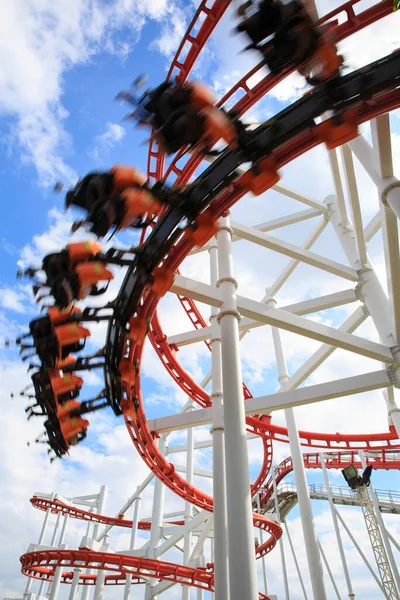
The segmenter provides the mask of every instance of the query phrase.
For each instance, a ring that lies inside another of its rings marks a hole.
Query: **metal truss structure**
[[[400,387],[400,316],[398,219],[400,215],[400,184],[394,175],[389,112],[400,107],[399,69],[400,53],[396,52],[342,78],[339,102],[350,111],[353,127],[369,122],[372,143],[362,134],[348,142],[339,127],[332,139],[328,112],[332,109],[326,90],[317,88],[267,122],[254,136],[265,169],[270,168],[270,189],[300,205],[296,212],[249,226],[231,219],[229,212],[246,192],[246,172],[239,171],[244,159],[235,150],[224,153],[203,170],[202,159],[181,151],[168,163],[154,140],[149,144],[148,175],[150,181],[163,179],[177,186],[186,186],[196,176],[197,187],[188,190],[197,212],[198,231],[219,219],[215,235],[205,243],[179,227],[182,217],[171,209],[162,216],[147,239],[148,254],[141,257],[154,277],[151,288],[138,261],[128,268],[107,332],[105,384],[114,409],[122,413],[131,439],[151,473],[115,518],[102,515],[101,503],[95,513],[58,498],[33,497],[34,506],[65,520],[71,517],[106,527],[101,533],[87,535],[77,551],[62,547],[63,540],[44,548],[42,539],[21,558],[23,574],[53,583],[49,600],[56,600],[60,582],[71,583],[69,599],[76,600],[78,586],[95,585],[95,600],[102,597],[104,585],[124,585],[124,600],[136,597],[136,584],[145,584],[144,599],[158,598],[174,584],[182,584],[182,600],[190,600],[190,587],[198,589],[198,599],[211,592],[217,600],[251,600],[272,598],[264,576],[264,591],[260,592],[255,565],[280,543],[285,573],[278,483],[293,469],[313,597],[317,600],[328,599],[322,561],[331,577],[329,563],[317,538],[305,468],[322,469],[350,599],[355,598],[338,523],[352,536],[336,507],[326,470],[370,464],[376,469],[400,469],[400,410],[395,401],[395,388]],[[294,408],[382,389],[389,423],[388,431],[360,434],[317,432],[298,430]],[[127,335],[126,323],[149,322],[148,337],[160,361],[189,400],[179,413],[147,420],[140,379],[140,368],[145,337],[132,327]],[[290,259],[260,302],[237,293],[231,245],[240,239]],[[249,331],[263,326],[271,330],[279,391],[254,398],[242,378],[240,342]],[[322,142],[326,143],[334,193],[325,198],[312,198],[279,182],[278,170]],[[231,2],[202,0],[171,65],[168,77],[184,82]],[[392,0],[385,0],[364,8],[362,0],[351,0],[319,19],[337,43],[391,14]],[[242,116],[290,73],[264,76],[262,62],[245,75],[217,104],[221,107],[231,106]],[[293,303],[280,305],[280,291],[301,263],[337,279],[336,291],[320,297],[304,298],[301,292]],[[364,373],[305,386],[301,385],[338,349],[371,359],[376,367]],[[192,326],[190,330],[167,336],[156,310],[161,297],[167,293],[176,295]],[[321,343],[317,350],[290,376],[280,331],[287,331]],[[179,361],[179,348],[204,342],[211,351],[211,370],[199,385]],[[379,198],[379,211],[365,226],[354,159],[360,164]],[[209,254],[209,283],[184,276],[185,261],[207,250]],[[316,220],[315,228],[300,246],[271,235],[279,229]],[[330,230],[346,258],[340,263],[311,249],[323,232]],[[387,287],[387,295],[368,255],[368,246],[381,231]],[[132,529],[130,549],[118,554],[109,550],[107,535],[114,525]],[[262,441],[263,463],[258,477],[250,483],[247,439],[256,438]],[[393,598],[399,597],[400,579],[389,536],[377,510],[377,519],[393,577]],[[312,317],[322,311],[349,305],[355,308],[337,327]],[[112,376],[124,358],[136,369],[128,390],[118,390]],[[150,520],[139,520],[139,500],[154,476],[154,496]],[[165,488],[185,502],[185,510],[178,515],[164,515]],[[213,447],[213,472],[194,467],[195,451]],[[273,468],[273,442],[289,443],[291,456]],[[355,333],[367,319],[374,324],[380,341],[373,341]],[[168,446],[168,435],[186,430],[186,444]],[[213,496],[195,484],[196,477],[213,478]],[[211,438],[195,441],[194,428],[211,425]],[[387,594],[356,540],[352,538],[382,593]],[[150,530],[149,538],[140,548],[136,546],[137,530]],[[176,453],[185,452],[187,465],[176,465],[168,460]],[[160,560],[169,551],[180,552],[181,562]],[[210,305],[210,327],[196,303]],[[274,423],[274,411],[283,410],[286,426]],[[123,517],[132,504],[135,508],[131,522]],[[286,599],[290,598],[287,579],[284,575]],[[258,529],[259,543],[254,543],[254,526]]]

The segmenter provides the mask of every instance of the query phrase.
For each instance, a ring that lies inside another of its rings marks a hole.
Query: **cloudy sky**
[[[199,0],[111,0],[107,1],[15,0],[0,7],[0,253],[0,390],[3,430],[0,440],[0,597],[20,597],[25,585],[18,558],[37,539],[43,515],[32,508],[28,500],[34,492],[57,492],[67,497],[96,493],[102,483],[108,486],[106,512],[114,515],[149,472],[134,450],[121,419],[116,419],[109,411],[92,417],[87,441],[65,460],[51,464],[40,446],[27,446],[41,431],[41,421],[24,421],[24,400],[17,394],[29,381],[15,349],[4,350],[4,340],[22,333],[37,311],[28,285],[15,279],[18,264],[38,263],[43,256],[66,245],[73,216],[63,212],[63,198],[52,193],[54,182],[61,180],[68,186],[92,169],[107,170],[117,162],[146,168],[146,133],[121,120],[127,110],[112,99],[138,75],[145,72],[152,87],[162,80]],[[386,432],[387,418],[381,391],[296,410],[299,429],[335,432]],[[247,40],[231,34],[235,23],[229,10],[202,54],[192,76],[208,81],[218,96],[226,92],[233,83],[254,65],[258,56],[240,52]],[[240,294],[260,300],[288,263],[287,258],[241,241],[234,245],[234,263]],[[242,366],[245,380],[255,397],[278,390],[277,373],[270,329],[264,326],[249,333],[242,342]],[[148,418],[177,413],[187,400],[165,371],[150,347],[146,347],[143,366],[143,394]],[[282,183],[321,202],[335,191],[326,151],[318,148],[282,170]],[[399,17],[397,13],[343,43],[342,49],[350,70],[386,55],[398,46]],[[352,287],[350,283],[302,264],[277,294],[278,306]],[[232,212],[232,219],[253,225],[307,208],[273,191],[264,196],[244,199]],[[339,350],[306,383],[317,383],[381,368],[379,363]],[[264,121],[299,96],[303,90],[303,79],[292,75],[251,111],[249,121]],[[316,525],[341,593],[345,596],[345,585],[327,505],[314,501]],[[369,600],[382,598],[350,542],[345,541],[356,593]],[[286,332],[282,335],[290,375],[319,347],[317,343]],[[168,294],[159,307],[162,325],[169,336],[189,329],[189,323],[176,298]],[[209,352],[203,343],[180,349],[179,359],[199,383],[210,368]],[[364,227],[378,210],[378,198],[372,183],[356,161]],[[330,225],[312,247],[318,254],[348,264]],[[272,232],[277,237],[301,246],[322,217]],[[190,257],[182,268],[183,274],[206,282],[210,280],[207,253]],[[266,558],[270,592],[284,597],[278,549]],[[288,519],[302,571],[307,571],[299,514],[295,508]],[[362,519],[356,508],[339,509],[371,558]],[[311,316],[317,320],[337,327],[355,309],[354,304]],[[370,243],[369,251],[384,287],[385,268],[381,237],[378,233]],[[400,114],[390,116],[395,167],[400,177]],[[373,475],[377,488],[400,489],[399,472]],[[248,444],[253,480],[261,465],[261,444],[257,439]],[[291,599],[303,598],[286,541]],[[84,531],[82,524],[71,522],[66,542],[76,548]],[[209,470],[213,459],[208,449],[195,452],[195,467]],[[84,398],[94,396],[102,384],[96,375],[86,376]],[[114,551],[128,548],[129,533],[119,533],[109,539]],[[167,490],[165,512],[181,511],[184,503]],[[99,349],[104,338],[104,327],[93,328],[90,349]],[[376,331],[369,318],[356,333],[377,341]],[[142,517],[151,516],[152,484],[143,495]],[[278,463],[290,454],[287,444],[274,444],[274,460]],[[400,534],[398,516],[384,517],[392,535]],[[170,435],[170,446],[186,442],[186,431]],[[196,476],[195,484],[211,492],[210,479]],[[341,3],[323,1],[317,4],[322,14]],[[123,273],[117,273],[108,295],[115,295]],[[196,428],[195,438],[210,439],[208,428]],[[308,472],[309,483],[322,483],[322,473]],[[182,596],[177,586],[162,596],[169,600]],[[135,243],[135,234],[121,235],[120,243]],[[178,549],[164,556],[168,560],[181,560]],[[185,464],[185,454],[170,456],[179,465]],[[341,473],[331,472],[332,483],[341,484]],[[131,593],[134,600],[144,597],[140,587]],[[273,421],[284,425],[284,415],[277,412]],[[201,311],[207,319],[209,308],[202,306]],[[373,2],[359,2],[364,10]],[[362,131],[369,140],[367,126]],[[335,597],[331,585],[329,598]]]

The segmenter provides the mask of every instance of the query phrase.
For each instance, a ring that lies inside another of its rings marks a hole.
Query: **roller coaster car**
[[[27,412],[30,410],[29,418],[34,415],[38,415],[33,410],[37,405],[42,409],[42,414],[51,415],[57,413],[58,408],[79,396],[84,381],[79,377],[72,374],[61,375],[56,370],[53,374],[46,369],[42,369],[36,373],[31,378],[33,383],[37,404],[27,408]]]
[[[77,183],[74,189],[66,193],[66,209],[73,205],[83,209],[89,214],[97,203],[103,204],[113,195],[117,194],[128,187],[136,187],[145,185],[146,178],[143,174],[129,166],[115,165],[109,172],[95,173],[90,173]]]
[[[48,437],[48,444],[50,445],[50,449],[54,451],[56,457],[61,458],[66,454],[67,454],[70,447],[76,445],[86,438],[87,434],[87,429],[90,422],[79,417],[68,418],[61,421],[55,416],[49,418],[44,424]]]
[[[151,221],[145,218],[145,215],[154,215],[161,208],[161,204],[147,189],[131,187],[124,190],[119,194],[110,197],[106,202],[102,203],[98,202],[89,214],[86,221],[91,224],[90,231],[99,237],[105,237],[112,227],[118,230],[130,227],[137,228],[143,228],[149,225]]]
[[[214,100],[209,90],[201,83],[174,84],[170,82],[165,82],[156,89],[146,93],[139,101],[139,111],[149,116],[139,119],[139,124],[147,124],[153,126],[155,139],[168,154],[177,152],[181,147],[190,146],[201,152],[208,152],[211,139],[214,142],[221,138],[231,145],[236,139],[236,129],[226,113],[214,106]]]
[[[56,327],[53,335],[43,339],[37,343],[36,348],[37,353],[43,365],[48,368],[53,368],[57,366],[58,361],[66,359],[70,353],[81,351],[85,346],[86,338],[90,336],[89,330],[75,323],[64,325]]]
[[[114,277],[112,273],[106,267],[103,262],[96,261],[77,264],[73,271],[54,280],[51,287],[51,294],[54,298],[57,307],[62,308],[66,308],[70,306],[73,301],[85,299],[88,295],[97,296],[102,294],[107,291],[109,283]],[[96,285],[101,281],[107,281],[106,285],[100,288]]]
[[[51,335],[55,326],[64,323],[75,315],[81,314],[81,309],[74,307],[66,311],[50,307],[48,310],[47,315],[32,320],[29,324],[29,333],[25,334],[17,339],[16,341],[19,345],[22,339],[32,336],[34,340],[38,341],[43,338]]]
[[[149,224],[149,220],[144,218],[146,214],[152,215],[159,211],[162,204],[168,204],[168,196],[164,194],[158,200],[147,187],[145,178],[141,173],[130,167],[120,166],[114,166],[109,173],[87,175],[92,179],[92,185],[79,186],[67,194],[67,206],[74,204],[86,209],[88,215],[86,221],[78,222],[74,225],[75,229],[85,223],[91,223],[90,231],[99,237],[104,237],[114,225],[117,230],[128,227],[143,228]]]
[[[51,286],[52,283],[59,275],[70,272],[77,264],[84,262],[101,252],[101,245],[95,242],[89,241],[85,242],[73,243],[67,245],[65,249],[61,252],[48,255],[43,259],[42,269],[46,274],[47,280],[47,284]]]
[[[292,67],[298,68],[299,72],[306,77],[311,84],[315,84],[339,74],[339,69],[343,62],[343,58],[337,55],[337,51],[335,45],[324,38],[301,2],[297,0],[284,4],[278,0],[264,0],[258,4],[258,10],[238,25],[237,30],[246,33],[252,41],[248,48],[258,49],[263,55],[268,67],[273,74],[277,74],[286,69]],[[245,15],[248,5],[240,12]],[[311,70],[316,74],[312,77],[308,77]],[[266,41],[270,36],[274,37]]]

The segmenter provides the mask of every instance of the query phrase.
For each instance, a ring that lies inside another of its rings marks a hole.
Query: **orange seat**
[[[119,227],[121,229],[129,227],[138,217],[142,217],[147,214],[154,214],[160,210],[161,204],[151,193],[146,190],[138,188],[128,188],[121,193],[121,196],[124,200],[124,216]]]
[[[61,347],[79,343],[80,340],[90,336],[90,331],[82,326],[75,323],[71,323],[69,324],[63,325],[56,327],[54,333],[57,339],[60,346]]]
[[[60,405],[58,405],[56,415],[60,422],[60,423],[66,421],[64,420],[70,419],[69,415],[72,410],[79,409],[82,403],[76,400],[70,400]]]
[[[73,391],[77,388],[81,388],[84,382],[82,378],[72,374],[68,373],[62,376],[54,377],[50,376],[50,384],[53,391],[56,397],[62,394]]]
[[[120,191],[126,188],[134,186],[139,186],[143,185],[146,181],[146,177],[139,171],[129,166],[115,165],[109,172],[113,175],[113,179],[115,191]]]
[[[74,356],[70,355],[68,355],[65,359],[61,360],[58,361],[57,366],[58,369],[61,370],[68,366],[75,365],[76,363],[76,359]]]
[[[96,261],[78,264],[75,268],[75,272],[77,273],[79,281],[79,292],[78,299],[85,299],[90,292],[92,287],[101,281],[111,281],[114,277],[111,271],[107,269],[103,262]]]
[[[72,243],[67,245],[66,247],[68,251],[71,262],[75,264],[86,261],[93,256],[101,252],[102,247],[99,243],[91,241],[86,242]]]
[[[60,422],[60,426],[61,432],[65,440],[68,441],[69,439],[87,429],[89,425],[89,421],[80,417],[74,417],[70,419],[70,418],[64,420]]]
[[[81,314],[81,310],[79,308],[73,307],[61,310],[54,307],[50,307],[47,314],[53,327],[63,323],[70,317],[75,314]]]

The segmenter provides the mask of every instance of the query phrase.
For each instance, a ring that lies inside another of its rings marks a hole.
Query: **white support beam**
[[[200,442],[196,442],[194,445],[194,449],[200,449],[209,448],[213,446],[213,443],[211,439],[209,440],[205,440]],[[168,454],[173,453],[186,452],[187,448],[186,443],[185,445],[181,445],[171,446],[170,445]],[[247,435],[247,439],[249,440],[254,439],[259,439],[259,436],[255,434],[248,433]]]
[[[232,231],[246,240],[294,259],[305,263],[340,277],[353,281],[357,281],[358,277],[356,271],[352,268],[299,247],[269,235],[260,232],[250,227],[235,222],[231,222]]]
[[[371,122],[371,129],[373,148],[375,150],[377,157],[377,165],[381,178],[392,178],[394,174],[393,169],[393,161],[391,139],[390,118],[387,112]]]
[[[386,369],[320,384],[276,393],[247,400],[244,405],[246,415],[259,414],[269,414],[274,411],[290,407],[294,407],[352,395],[364,392],[388,387],[392,384]],[[184,414],[180,414],[148,420],[149,430],[159,433],[191,427],[197,427],[206,425],[211,422],[212,414],[211,408],[197,410]]]
[[[292,259],[284,269],[272,285],[269,291],[270,297],[275,297],[280,289],[284,284],[300,263],[300,261],[296,259]],[[311,234],[304,243],[302,247],[305,250],[309,250],[325,229],[329,221],[330,212],[324,214],[324,218],[320,219],[316,227]]]
[[[196,476],[204,477],[213,479],[213,472],[209,470],[194,468],[192,473]],[[186,473],[186,469],[187,470],[185,465],[174,465],[176,470],[176,471],[184,473]]]
[[[182,539],[187,532],[192,531],[196,529],[205,521],[209,518],[210,514],[206,511],[203,510],[193,517],[189,522],[182,526],[175,527],[175,533],[168,538],[165,542],[156,548],[155,559],[163,555],[166,551],[173,547],[176,543]],[[190,416],[196,412],[195,410],[185,414]]]
[[[354,289],[348,289],[340,292],[330,294],[316,298],[281,307],[281,309],[296,315],[302,316],[345,305],[354,302],[358,300]],[[168,343],[179,347],[206,340],[211,337],[211,327],[206,327],[201,329],[193,330],[172,336],[168,338]],[[264,326],[264,324],[254,320],[244,318],[240,320],[239,330],[248,330],[259,327]]]
[[[359,260],[362,267],[366,266],[368,261],[364,233],[360,204],[353,160],[351,151],[347,145],[341,146],[341,152],[348,195],[350,202],[352,221],[356,237]]]
[[[382,202],[380,206],[380,213],[382,228],[388,291],[389,295],[389,301],[394,319],[397,340],[400,340],[400,282],[398,277],[400,266],[399,244],[397,216],[390,207]],[[390,125],[389,114],[384,114],[371,123],[371,130],[373,145],[373,151],[375,155],[381,181],[378,189],[380,193],[393,179],[393,166]]]
[[[334,352],[336,348],[329,344],[323,344],[290,378],[285,385],[285,390],[294,389],[300,385]],[[367,316],[362,306],[360,307],[351,315],[349,316],[339,328],[339,330],[351,333],[354,331],[366,320]]]
[[[294,315],[281,309],[274,308],[241,296],[237,296],[237,307],[242,316],[313,339],[383,362],[393,362],[393,357],[389,348],[383,345],[341,331],[332,327]],[[173,292],[213,306],[221,306],[220,292],[203,283],[191,280],[177,274],[171,288]]]
[[[318,210],[324,214],[328,212],[326,206],[324,203],[314,199],[312,199],[297,192],[287,187],[280,184],[277,184],[272,187],[273,190],[282,194],[299,202],[317,210]]]
[[[364,234],[365,242],[368,243],[376,234],[380,229],[381,227],[380,212],[378,212],[370,221],[366,226],[364,230]]]
[[[348,227],[349,223],[346,207],[341,177],[336,148],[328,152],[329,161],[334,182],[336,195],[337,199],[338,209],[341,216],[341,220],[344,225]]]
[[[321,215],[321,210],[312,208],[294,213],[252,226],[255,229],[261,232],[268,232],[316,217]],[[207,251],[212,247],[211,242],[199,248],[194,249],[189,253],[192,255]],[[243,238],[239,235],[232,235],[232,242],[236,242]]]

